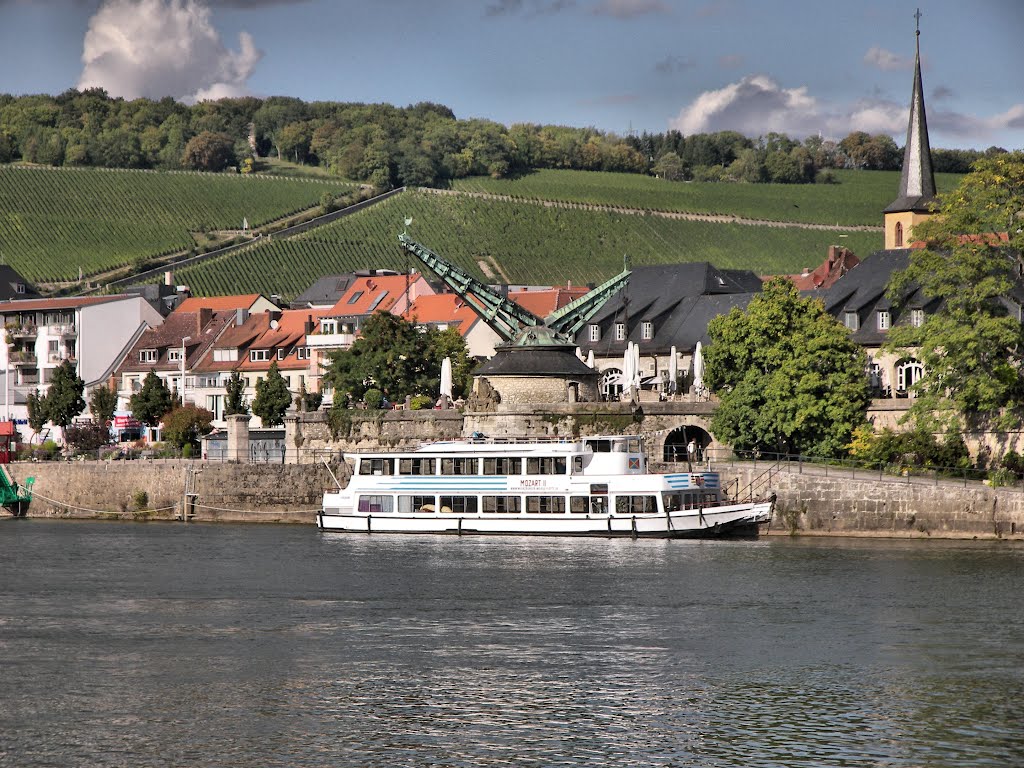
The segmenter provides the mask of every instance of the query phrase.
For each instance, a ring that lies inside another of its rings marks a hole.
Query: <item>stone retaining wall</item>
[[[991,537],[1024,539],[1024,494],[1020,490],[992,488],[982,483],[918,477],[902,477],[803,465],[788,465],[773,474],[765,485],[776,493],[777,499],[773,528],[787,533],[817,535],[861,535],[907,537]],[[719,467],[725,484],[738,479],[740,489],[752,482],[764,482],[765,466],[753,467],[736,465]]]

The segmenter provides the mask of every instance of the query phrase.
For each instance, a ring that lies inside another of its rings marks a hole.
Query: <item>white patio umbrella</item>
[[[591,348],[588,352],[586,361],[586,365],[592,369],[596,367],[594,351]]]
[[[704,363],[703,359],[702,344],[698,341],[695,347],[693,357],[693,384],[695,392],[699,392],[703,387]]]
[[[440,396],[447,397],[448,401],[452,400],[452,391],[453,387],[452,376],[452,366],[450,357],[446,356],[443,360],[441,365],[440,382]]]
[[[622,389],[624,394],[628,394],[634,378],[633,367],[633,357],[632,342],[629,342],[623,358],[623,366],[621,378]]]
[[[639,346],[635,343],[633,343],[633,365],[632,369],[633,379],[633,385],[638,392],[641,385],[641,377],[640,354]]]
[[[677,348],[673,345],[670,350],[669,370],[668,375],[669,389],[669,393],[673,394],[677,391],[678,385],[678,367]]]

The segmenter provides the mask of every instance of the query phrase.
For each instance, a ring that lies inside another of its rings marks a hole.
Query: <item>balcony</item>
[[[11,365],[17,367],[35,367],[39,364],[34,352],[27,350],[17,350],[10,353],[9,360]]]
[[[72,362],[76,362],[76,358],[73,353],[63,352],[65,353],[57,352],[49,352],[47,358],[49,364],[59,364],[67,360]]]
[[[18,339],[35,338],[38,334],[38,328],[33,324],[25,324],[13,322],[9,322],[4,326],[8,339]]]
[[[50,336],[57,337],[66,337],[77,336],[77,330],[75,324],[72,323],[68,324],[51,324],[47,326],[47,331]]]

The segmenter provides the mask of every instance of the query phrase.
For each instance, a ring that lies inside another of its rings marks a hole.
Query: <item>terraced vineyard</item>
[[[240,228],[244,217],[254,227],[316,205],[324,191],[331,190],[340,195],[354,186],[345,182],[238,175],[0,166],[0,257],[33,283],[77,279],[80,268],[86,277],[141,259],[188,248],[195,244],[189,232],[212,229]]]
[[[721,268],[749,268],[761,274],[795,273],[822,263],[829,245],[841,244],[862,255],[882,247],[881,232],[843,232],[688,221],[659,216],[561,208],[529,202],[509,202],[412,190],[365,210],[291,239],[260,244],[239,254],[179,271],[179,278],[200,295],[256,291],[294,297],[321,276],[363,268],[388,268],[402,270],[419,264],[398,249],[397,238],[406,216],[414,219],[408,231],[418,241],[482,279],[498,281],[481,270],[479,263],[494,260],[512,283],[545,284],[600,282],[621,270],[624,253],[636,264],[709,261]],[[872,222],[877,225],[881,219],[880,205]],[[741,185],[720,185],[733,190]]]
[[[732,215],[744,218],[822,224],[881,226],[881,210],[895,198],[899,183],[899,172],[832,171],[837,183],[808,185],[744,184],[697,182],[673,182],[640,175],[577,171],[542,170],[514,179],[497,180],[486,177],[458,180],[453,187],[460,191],[511,196],[517,198],[582,203],[660,211]],[[956,174],[937,174],[936,181],[940,193],[952,190],[962,177]]]

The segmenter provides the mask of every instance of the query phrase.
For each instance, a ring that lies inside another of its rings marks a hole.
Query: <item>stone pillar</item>
[[[250,457],[249,429],[248,428],[249,418],[248,414],[233,414],[225,417],[227,424],[227,461],[237,463],[249,463]]]
[[[302,428],[301,419],[299,414],[288,414],[283,417],[285,428],[285,464],[296,464],[303,463],[303,459],[300,455],[303,442]]]

